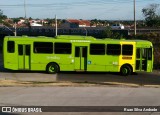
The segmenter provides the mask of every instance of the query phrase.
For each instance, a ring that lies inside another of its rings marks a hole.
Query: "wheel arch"
[[[131,64],[127,63],[124,64],[120,67],[120,71],[123,66],[127,66],[130,67],[131,71],[132,72],[133,72],[133,68]]]
[[[49,62],[46,66],[46,70],[47,68],[47,66],[51,64],[56,64],[58,67],[58,73],[60,71],[60,67],[58,63],[54,62]]]

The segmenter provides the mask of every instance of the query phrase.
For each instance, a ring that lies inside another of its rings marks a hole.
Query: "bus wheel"
[[[52,74],[58,73],[59,69],[58,65],[55,63],[49,63],[46,68],[47,73]]]
[[[126,76],[131,74],[131,69],[128,65],[124,65],[122,66],[120,71],[121,75]]]

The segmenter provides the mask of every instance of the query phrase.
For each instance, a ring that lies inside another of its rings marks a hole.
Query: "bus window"
[[[142,49],[142,58],[145,58],[146,60],[147,56],[147,49],[145,48],[146,49]]]
[[[138,49],[140,48],[136,49],[136,58],[139,59],[140,57],[140,49]]]
[[[55,46],[54,49],[55,54],[71,54],[71,43],[55,43],[54,46]]]
[[[148,48],[148,60],[152,60],[152,48]]]
[[[34,53],[46,53],[50,54],[53,53],[53,43],[51,42],[34,42]]]
[[[105,44],[90,44],[90,54],[93,55],[105,55]]]
[[[15,49],[15,45],[14,41],[8,41],[7,44],[7,49],[8,53],[14,53]]]
[[[107,55],[120,55],[121,53],[121,45],[119,44],[107,44],[107,50],[106,51]]]
[[[75,47],[75,57],[80,57],[80,47]]]
[[[122,45],[122,55],[133,55],[133,45]]]
[[[82,57],[87,57],[87,47],[83,47],[82,50]]]
[[[26,45],[25,47],[25,51],[26,55],[30,55],[30,45]]]
[[[23,55],[23,45],[18,45],[18,53],[19,55]]]

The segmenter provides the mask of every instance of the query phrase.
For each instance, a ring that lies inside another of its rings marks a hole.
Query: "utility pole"
[[[17,26],[16,21],[14,25],[15,30],[14,35],[17,36]]]
[[[57,36],[57,16],[55,14],[55,36]]]
[[[134,36],[136,36],[136,1],[134,0]]]
[[[87,35],[87,30],[84,26],[85,33],[86,31],[86,37]]]
[[[26,19],[26,0],[24,0],[24,5],[25,17],[25,21]]]

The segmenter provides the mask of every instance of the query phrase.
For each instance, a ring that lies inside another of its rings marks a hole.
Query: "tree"
[[[16,23],[17,23],[21,20],[18,18],[13,18],[13,22]]]
[[[112,32],[110,27],[106,27],[104,31],[102,32],[101,37],[102,38],[111,38],[113,34],[113,32]]]
[[[143,14],[145,18],[146,24],[147,26],[151,27],[155,27],[160,26],[160,17],[159,12],[160,14],[159,9],[160,4],[151,4],[147,7],[142,9]]]
[[[7,18],[7,16],[2,14],[4,13],[3,12],[0,8],[0,23],[2,23],[2,20]]]

